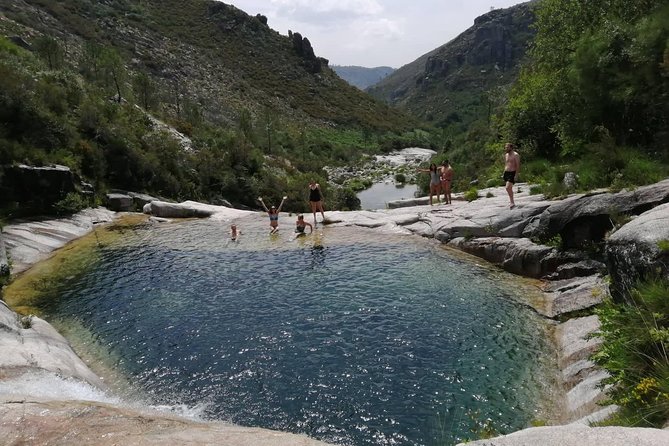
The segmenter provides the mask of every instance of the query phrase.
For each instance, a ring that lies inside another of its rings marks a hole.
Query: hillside
[[[149,73],[157,82],[180,90],[181,96],[197,105],[205,117],[213,122],[234,123],[244,108],[259,116],[267,106],[283,117],[298,122],[306,121],[389,130],[401,130],[407,127],[407,117],[379,103],[342,81],[328,66],[327,60],[317,57],[307,38],[296,32],[283,36],[269,27],[264,16],[252,17],[231,5],[207,0],[150,0],[139,2],[125,0],[91,1],[14,0],[0,3],[0,34],[18,36],[29,43],[42,33],[51,36],[66,44],[68,58],[77,58],[83,51],[84,44],[93,42],[118,49],[124,58],[130,71]]]
[[[395,69],[386,66],[370,68],[358,66],[343,66],[333,65],[332,68],[339,76],[350,84],[362,90],[374,85],[395,71]]]
[[[532,24],[534,20],[533,8],[537,2],[533,1],[509,8],[494,10],[477,18],[471,27],[454,39],[399,69],[368,90],[371,95],[440,127],[456,124],[466,125],[479,118],[488,116],[492,110],[505,95],[504,90],[514,82],[518,75],[520,63],[533,36]]]
[[[30,199],[19,186],[17,164],[32,166],[64,165],[99,196],[108,189],[134,190],[171,198],[210,201],[227,200],[238,205],[259,206],[254,197],[262,195],[273,201],[287,193],[292,195],[285,209],[302,211],[304,204],[299,192],[311,177],[320,181],[328,193],[324,166],[354,163],[362,154],[411,143],[418,121],[347,84],[314,51],[308,39],[295,31],[283,36],[269,27],[264,16],[252,17],[230,5],[208,0],[104,0],[15,0],[0,3],[0,151],[0,215],[16,215],[33,205],[35,213],[47,210],[59,198],[68,200],[62,208],[72,210],[85,205],[77,195],[66,196],[76,185],[62,189],[46,186],[54,195],[48,199],[34,190]],[[334,187],[330,206],[356,207],[354,192]]]

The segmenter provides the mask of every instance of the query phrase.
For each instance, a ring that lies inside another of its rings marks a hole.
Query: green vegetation
[[[523,70],[519,81],[512,90],[508,104],[499,122],[499,128],[504,137],[518,143],[526,159],[545,159],[560,167],[548,167],[540,176],[554,183],[550,170],[559,177],[568,170],[578,173],[580,189],[610,186],[615,190],[628,186],[654,182],[666,176],[669,157],[666,138],[669,122],[665,118],[669,112],[669,62],[669,4],[664,0],[649,0],[632,4],[622,0],[598,0],[586,2],[575,0],[544,0],[537,10],[537,34],[531,53],[532,62]]]
[[[470,188],[469,190],[465,192],[464,197],[464,199],[468,201],[469,202],[473,201],[479,198],[478,190],[475,188]]]
[[[663,239],[665,240],[660,240],[657,244],[659,250],[664,253],[669,253],[669,240]]]
[[[102,3],[86,0],[57,2],[33,0],[28,3],[54,18],[66,32],[52,38],[54,22],[43,21],[20,5],[7,5],[0,29],[7,35],[22,35],[36,51],[26,50],[0,37],[0,166],[21,163],[37,166],[62,163],[100,192],[113,188],[143,192],[167,198],[216,202],[224,198],[236,205],[257,206],[253,198],[260,195],[277,202],[284,193],[290,197],[285,210],[306,211],[307,181],[313,178],[321,183],[330,208],[356,208],[351,189],[327,184],[324,165],[354,165],[363,154],[394,150],[412,143],[424,145],[430,134],[413,129],[417,121],[376,101],[338,78],[324,62],[307,51],[303,40],[282,36],[268,28],[262,17],[251,17],[230,5],[202,0],[133,2],[117,0]],[[55,204],[30,210],[66,213],[78,209],[87,199],[72,194]],[[16,217],[18,207],[0,199],[3,214]],[[31,38],[30,28],[44,33],[41,37]]]
[[[655,280],[640,284],[630,294],[628,302],[618,305],[608,300],[597,312],[602,324],[598,336],[602,338],[603,344],[599,351],[593,356],[593,360],[608,371],[611,376],[603,382],[612,386],[608,393],[611,402],[624,408],[618,421],[624,419],[626,424],[637,426],[661,426],[669,417],[669,298],[669,282],[665,280]]]
[[[542,185],[534,193],[543,193],[548,197],[562,197],[568,193],[606,187],[614,191],[657,181],[669,175],[669,44],[669,3],[665,0],[646,0],[632,3],[622,0],[544,0],[533,5],[536,35],[517,81],[513,85],[478,82],[488,88],[477,103],[471,96],[476,89],[460,89],[448,85],[450,77],[423,83],[412,91],[410,109],[433,111],[432,98],[442,98],[447,93],[448,103],[444,110],[455,106],[456,112],[433,121],[439,129],[432,136],[440,151],[437,160],[448,157],[455,170],[454,191],[466,191],[473,177],[488,187],[499,185],[503,163],[503,144],[507,141],[515,142],[522,157],[521,181]],[[566,172],[576,173],[576,186],[568,191],[562,183]],[[476,73],[464,71],[472,67],[462,66],[462,82],[476,78]],[[404,68],[388,78],[400,75]],[[437,83],[444,91],[435,91]]]

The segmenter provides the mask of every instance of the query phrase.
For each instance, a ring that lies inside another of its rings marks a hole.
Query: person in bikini
[[[311,180],[309,184],[309,199],[311,210],[313,214],[314,220],[314,227],[317,223],[316,218],[316,212],[320,210],[323,220],[325,219],[324,213],[323,202],[323,195],[321,190],[320,185],[313,180]]]
[[[285,201],[288,197],[284,196],[278,208],[272,206],[268,209],[263,200],[262,197],[258,197],[258,200],[262,205],[264,209],[268,214],[270,222],[270,234],[275,234],[278,230],[278,220],[279,214],[283,205]]]
[[[506,143],[504,147],[505,153],[505,169],[503,175],[503,179],[506,185],[506,190],[509,196],[510,202],[510,209],[514,209],[515,205],[513,191],[513,187],[519,174],[520,168],[520,156],[515,150],[515,146],[511,143]]]
[[[418,172],[430,173],[430,187],[429,202],[431,206],[433,203],[433,194],[436,194],[438,204],[439,203],[439,199],[441,183],[439,170],[435,163],[431,163],[429,169],[417,169]]]
[[[454,172],[448,160],[445,160],[442,164],[440,171],[440,178],[442,191],[444,195],[444,200],[445,204],[451,204],[451,188]]]
[[[311,234],[313,231],[313,226],[309,223],[304,220],[304,216],[300,213],[297,217],[295,232],[296,233],[296,237],[298,237],[306,235],[305,230],[308,225]]]

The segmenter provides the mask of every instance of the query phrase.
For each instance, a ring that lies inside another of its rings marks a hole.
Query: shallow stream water
[[[121,238],[101,248],[100,262],[50,292],[52,296],[42,306],[43,316],[66,334],[76,347],[118,373],[117,389],[150,404],[197,408],[201,417],[300,433],[341,445],[445,445],[478,437],[486,431],[508,432],[526,427],[532,419],[543,418],[541,400],[551,386],[552,348],[544,321],[516,300],[522,291],[507,275],[477,264],[424,239],[351,228],[317,228],[314,234],[296,240],[290,229],[294,218],[282,216],[280,235],[268,236],[264,221],[249,218],[237,221],[242,233],[237,242],[228,239],[229,222],[202,220],[142,226],[124,232]]]

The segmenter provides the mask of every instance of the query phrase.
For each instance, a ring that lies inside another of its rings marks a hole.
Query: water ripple
[[[60,318],[76,317],[94,333],[99,344],[120,359],[116,364],[156,404],[202,407],[206,416],[242,424],[300,432],[334,443],[357,445],[443,445],[474,436],[476,425],[490,418],[499,430],[523,428],[534,415],[536,394],[544,387],[542,364],[549,355],[543,324],[535,315],[512,301],[514,290],[485,271],[421,241],[344,228],[319,229],[319,234],[294,241],[288,230],[273,238],[267,236],[264,225],[248,220],[238,242],[230,243],[220,222],[199,221],[167,225],[129,233],[121,243],[104,248],[102,266],[81,276],[50,311]]]

